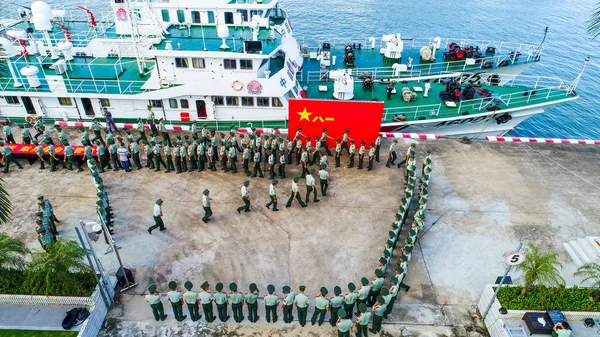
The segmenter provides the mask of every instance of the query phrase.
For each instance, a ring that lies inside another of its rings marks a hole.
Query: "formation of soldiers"
[[[45,197],[40,195],[38,197],[36,217],[35,220],[36,224],[35,228],[38,241],[44,250],[47,251],[50,244],[57,241],[57,235],[59,235],[57,225],[61,222],[56,217],[51,202]]]

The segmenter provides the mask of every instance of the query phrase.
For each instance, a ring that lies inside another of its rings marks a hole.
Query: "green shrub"
[[[600,302],[593,301],[593,296],[596,289],[572,287],[574,288],[537,286],[529,289],[525,296],[519,296],[523,287],[503,287],[498,294],[498,299],[502,306],[509,310],[537,310],[542,311],[551,310],[574,311],[600,312]]]
[[[27,271],[0,269],[0,294],[24,294],[37,295],[60,296],[90,296],[96,284],[94,277],[91,273],[73,273],[70,282],[57,282],[53,283],[48,287],[48,291],[40,290],[30,287],[26,281],[28,274],[32,271]]]

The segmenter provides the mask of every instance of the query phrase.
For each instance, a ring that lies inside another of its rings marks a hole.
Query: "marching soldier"
[[[426,150],[426,155],[423,161],[422,168],[422,175],[426,174],[425,173],[425,169],[426,167],[430,167],[432,161],[431,156],[431,150],[429,149]]]
[[[229,299],[231,302],[233,315],[235,322],[239,323],[243,321],[244,318],[243,313],[244,294],[238,291],[236,283],[230,283],[229,287],[231,291],[229,295]]]
[[[357,317],[356,323],[357,331],[357,337],[367,337],[368,335],[368,325],[371,319],[372,314],[371,312],[367,310],[367,306],[363,303],[361,303],[358,308],[360,312],[360,313]]]
[[[183,299],[187,305],[188,311],[193,322],[197,321],[202,317],[199,313],[199,307],[198,303],[199,299],[198,297],[198,293],[192,291],[193,285],[190,281],[184,283],[184,288],[188,291],[183,294]]]
[[[156,172],[160,171],[161,163],[163,167],[167,168],[167,166],[161,156],[161,149],[160,145],[152,141],[153,149],[153,157],[156,163],[156,167],[155,170]]]
[[[295,297],[295,292],[291,290],[289,286],[284,286],[282,290],[284,294],[282,306],[283,315],[283,319],[285,323],[290,323],[294,320],[293,313],[293,308]]]
[[[131,141],[129,144],[130,150],[132,154],[133,160],[133,162],[136,166],[139,171],[140,169],[141,171],[142,167],[140,159],[140,152],[138,146],[138,145],[135,141]]]
[[[155,169],[154,160],[154,156],[152,148],[148,143],[147,139],[143,139],[141,144],[144,144],[144,151],[146,154],[146,163],[145,167],[151,169]]]
[[[242,160],[242,165],[244,172],[247,176],[250,176],[251,174],[249,167],[250,151],[247,145],[245,144],[242,145],[243,149],[242,156],[243,162]]]
[[[317,195],[316,182],[313,176],[313,174],[317,171],[313,168],[311,168],[309,173],[306,176],[306,188],[307,186],[306,194],[305,203],[308,203],[310,200],[310,195],[312,192],[314,197],[313,200],[314,202],[318,202],[321,201],[317,199]]]
[[[73,166],[77,167],[77,172],[79,172],[83,171],[79,163],[75,160],[73,148],[69,145],[68,144],[64,144],[64,158],[63,162],[67,162],[68,160],[68,170],[73,170]]]
[[[344,133],[342,140],[341,147],[343,151],[344,147],[347,151],[348,153],[348,155],[350,155],[350,151],[348,145],[349,138],[349,134],[350,130],[345,128]]]
[[[51,167],[50,172],[55,172],[56,170],[56,165],[58,161],[56,154],[55,148],[53,144],[51,144],[49,140],[45,139],[44,144],[48,145],[48,152],[50,164]]]
[[[330,303],[330,322],[331,326],[336,326],[336,322],[338,321],[338,311],[343,308],[342,307],[345,298],[341,294],[341,289],[339,286],[335,286],[334,289],[334,297],[333,297],[329,299]],[[341,317],[344,318],[346,317]]]
[[[213,302],[214,298],[212,292],[209,291],[209,284],[206,280],[201,286],[203,290],[199,295],[200,302],[202,303],[202,307],[206,321],[209,323],[213,322],[217,318],[213,314]]]
[[[55,128],[59,133],[59,138],[60,142],[62,142],[67,141],[68,143],[68,138],[65,131],[60,127],[56,126]]]
[[[382,296],[378,296],[376,300],[376,302],[372,309],[374,314],[373,317],[372,329],[368,330],[371,332],[376,334],[380,332],[381,330],[381,326],[383,318],[383,316],[387,308],[385,301]]]
[[[237,169],[236,164],[237,159],[236,146],[230,145],[228,154],[228,158],[230,165],[230,169],[232,172],[233,173],[237,173]]]
[[[185,137],[183,141],[179,141],[178,144],[180,146],[181,164],[181,168],[183,172],[187,172],[188,170],[187,160],[188,156],[188,148],[187,141],[188,135],[185,135]]]
[[[252,282],[249,286],[250,292],[245,295],[245,301],[247,305],[248,309],[248,318],[250,322],[255,323],[260,318],[257,314],[258,303],[257,302],[259,296],[259,292],[256,284]]]
[[[317,164],[320,163],[321,158],[321,154],[324,150],[321,149],[321,143],[319,138],[316,138],[315,146],[313,149],[312,153],[309,153],[309,154],[312,158],[311,162],[314,164],[317,163]]]
[[[324,149],[320,149],[320,159],[319,166],[322,167],[325,165],[328,165],[327,158],[328,160],[327,154],[326,156],[325,151]]]
[[[284,179],[286,175],[285,172],[286,158],[285,151],[281,151],[280,153],[279,162],[278,172],[279,178]]]
[[[358,169],[362,169],[363,168],[363,164],[365,151],[365,141],[361,141],[361,145],[359,149],[359,158]]]
[[[96,142],[97,149],[96,147],[98,157],[99,165],[99,170],[102,174],[105,170],[105,168],[111,169],[110,165],[106,156],[105,147],[101,146],[101,143],[98,139]]]
[[[318,325],[321,326],[324,321],[326,313],[329,309],[329,301],[324,297],[329,293],[325,287],[321,287],[320,292],[315,298],[315,310],[311,318],[311,324],[315,326],[318,317]]]
[[[342,149],[341,141],[342,140],[338,139],[336,141],[335,153],[336,151],[335,158],[335,168],[340,167],[340,160]]]
[[[171,146],[172,148],[172,143],[168,132],[166,128],[165,121],[162,117],[159,121],[159,129],[161,133],[162,138],[164,143],[166,142],[170,148]]]
[[[23,168],[19,162],[12,156],[10,147],[9,146],[4,144],[4,141],[0,141],[0,146],[3,146],[1,151],[3,164],[4,164],[4,173],[8,173],[9,169],[10,163],[15,163],[19,169],[23,169]]]
[[[112,162],[113,170],[114,171],[118,171],[121,166],[120,162],[118,158],[117,150],[117,146],[114,142],[113,140],[112,144],[109,140],[109,156]]]
[[[369,280],[365,277],[364,276],[361,280],[361,284],[362,284],[361,288],[359,288],[358,293],[357,304],[360,306],[361,303],[367,304],[369,294],[371,286],[370,287]],[[356,312],[356,316],[360,313]]]
[[[375,141],[375,161],[380,162],[379,155],[381,143],[382,138],[380,133],[378,136]],[[370,146],[373,147],[373,145]]]
[[[212,200],[209,195],[209,191],[210,190],[206,189],[203,192],[203,196],[202,203],[205,213],[202,219],[203,222],[206,223],[210,220],[210,216],[212,216],[211,204]]]
[[[403,161],[402,161],[397,165],[399,169],[402,165],[403,165],[409,161],[411,153],[414,155],[416,144],[415,142],[411,142],[406,152],[406,155]]]
[[[396,149],[397,151],[397,139],[394,139],[391,145],[390,146],[388,158],[386,165],[386,167],[390,168],[390,164],[393,165],[395,165],[395,161],[397,158]]]
[[[312,146],[311,139],[310,137],[306,137],[306,147],[305,145],[307,156],[307,162],[309,166],[312,166],[313,164],[311,160],[311,159],[310,155],[312,151],[311,152]]]
[[[367,302],[367,306],[373,306],[376,300],[380,293],[382,287],[385,281],[384,275],[382,270],[376,269],[375,272],[376,277],[371,283],[371,288],[369,294],[369,299]]]
[[[136,129],[138,132],[138,137],[136,140],[137,144],[138,143],[143,140],[146,140],[147,142],[147,138],[145,132],[145,126],[143,121],[142,118],[138,118]]]
[[[213,295],[215,303],[216,303],[218,316],[221,322],[226,322],[230,317],[228,314],[228,302],[227,298],[228,298],[227,294],[222,292],[223,288],[223,283],[217,283],[215,287],[216,293]]]
[[[269,284],[267,287],[268,295],[264,297],[265,308],[266,314],[266,319],[269,324],[272,316],[273,323],[276,323],[278,318],[277,313],[277,307],[280,300],[278,296],[274,294],[275,288],[273,285]]]
[[[240,214],[243,209],[245,213],[250,211],[250,195],[248,189],[248,187],[250,183],[249,181],[244,181],[242,186],[241,189],[241,194],[244,204],[245,205],[238,208],[237,209],[238,214]]]
[[[170,281],[168,284],[169,289],[172,289],[167,294],[168,299],[172,306],[173,312],[175,317],[177,321],[183,321],[188,316],[183,315],[183,297],[181,293],[176,290],[177,286],[176,282]]]
[[[257,176],[257,172],[258,173],[260,178],[264,178],[264,176],[262,170],[260,166],[261,162],[261,153],[259,150],[258,152],[256,147],[252,147],[255,152],[254,156],[253,169],[253,173],[251,177],[253,178]]]
[[[268,167],[270,175],[269,178],[270,180],[274,179],[275,175],[275,155],[273,151],[271,150],[267,150],[268,158]]]
[[[299,294],[296,295],[294,300],[297,310],[299,323],[303,327],[305,326],[307,317],[307,312],[309,305],[309,299],[304,293],[306,287],[302,285],[299,288]]]
[[[371,148],[369,150],[369,159],[367,171],[369,171],[373,169],[373,162],[375,158],[376,154],[377,151],[375,147],[375,143],[370,143]],[[377,160],[378,162],[380,161],[378,160]]]
[[[398,266],[396,268],[395,278],[397,279],[398,290],[403,289],[407,292],[410,290],[410,286],[407,285],[403,283],[403,280],[406,275],[407,271],[407,263],[403,257],[401,257],[398,262]]]
[[[296,165],[299,165],[300,163],[301,156],[303,147],[302,141],[301,139],[297,139],[295,144],[296,160]]]
[[[298,180],[299,182],[299,177],[294,177],[293,179],[291,192],[290,196],[286,205],[286,207],[291,207],[291,204],[294,198],[301,204],[301,207],[305,207],[307,206],[301,199],[299,193],[299,187],[297,184]]]
[[[164,150],[166,158],[166,169],[165,173],[168,173],[175,170],[174,164],[173,161],[173,156],[174,152],[172,148],[172,145],[170,141],[164,141],[163,139]]]
[[[84,144],[90,142],[89,136],[89,132],[84,128],[83,127],[79,128],[80,133],[82,133],[81,143]],[[49,128],[48,131],[49,133]]]
[[[91,140],[92,143],[95,143],[96,141],[100,141],[103,146],[106,146],[102,137],[101,132],[101,127],[100,123],[95,116],[92,119],[92,123],[90,127],[90,130],[92,130],[94,134],[94,136]]]
[[[278,211],[277,204],[277,198],[276,185],[278,184],[278,180],[274,179],[270,185],[269,188],[269,192],[270,202],[265,206],[269,209],[272,204],[273,206],[272,212],[273,211]]]
[[[152,309],[153,314],[156,321],[164,321],[167,316],[164,312],[164,308],[160,298],[160,294],[157,290],[157,285],[151,284],[148,289],[149,294],[145,295],[145,299],[147,303],[149,303]]]
[[[22,141],[24,144],[31,144],[32,138],[31,140],[31,135],[30,131],[28,127],[26,127],[26,124],[22,123],[24,124],[20,124],[21,131]]]
[[[35,140],[34,138],[33,143],[36,147],[36,154],[40,163],[40,165],[39,169],[45,169],[44,161],[45,162],[49,162],[49,156],[44,153],[43,145],[39,144],[37,140]]]
[[[197,146],[195,141],[189,140],[187,142],[188,146],[187,151],[187,157],[190,163],[190,167],[188,171],[189,173],[198,169],[197,152]]]
[[[391,302],[392,296],[387,288],[382,288],[381,291],[381,297],[383,298],[386,305],[386,310],[384,311],[383,318],[387,319],[388,317],[388,309]],[[389,310],[391,311],[391,307]]]
[[[349,319],[345,318],[346,314],[345,310],[343,309],[339,309],[337,315],[338,313],[339,318],[337,320],[336,325],[338,329],[338,337],[350,337],[350,330],[353,324],[351,319]]]
[[[302,172],[301,177],[304,178],[305,178],[308,173],[309,175],[308,166],[308,154],[306,148],[303,147],[302,149],[301,156]]]
[[[154,229],[159,228],[160,231],[166,230],[164,223],[162,219],[163,215],[162,208],[163,200],[161,199],[157,199],[154,206],[153,211],[153,217],[155,222],[154,226],[149,227],[147,231],[148,231],[150,235]]]
[[[358,293],[356,291],[356,287],[354,283],[349,283],[348,286],[348,291],[344,296],[344,308],[347,314],[346,318],[350,318],[351,319],[353,314],[354,308],[354,306],[358,297]]]
[[[349,158],[349,163],[348,168],[352,168],[354,166],[355,154],[356,150],[355,145],[355,140],[351,140],[351,144],[348,150]]]
[[[181,159],[182,151],[182,143],[179,141],[174,141],[175,145],[172,150],[173,155],[175,159],[174,162],[176,170],[176,174],[181,174],[182,172],[182,163]]]
[[[327,195],[328,185],[328,179],[329,173],[326,171],[327,165],[323,164],[321,168],[318,173],[319,174],[321,191],[322,196],[326,196]]]
[[[325,149],[326,152],[328,156],[332,156],[332,154],[329,149],[327,145],[327,138],[329,138],[329,136],[327,134],[327,128],[323,128],[323,132],[321,136],[320,142],[320,146]]]

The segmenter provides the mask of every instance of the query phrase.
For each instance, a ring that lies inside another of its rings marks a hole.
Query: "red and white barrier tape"
[[[600,140],[573,139],[567,139],[545,138],[539,138],[517,137],[507,137],[487,136],[485,141],[492,142],[502,142],[525,143],[534,143],[557,144],[576,144],[585,145],[587,144],[592,145],[596,145],[600,144]]]
[[[440,136],[436,134],[431,134],[411,133],[381,133],[383,137],[388,138],[397,138],[412,139],[433,140],[439,139]]]

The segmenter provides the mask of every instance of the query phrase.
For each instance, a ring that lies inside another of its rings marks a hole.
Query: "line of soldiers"
[[[35,220],[36,224],[35,228],[38,241],[44,250],[48,251],[49,245],[57,241],[57,235],[59,235],[56,224],[60,223],[55,214],[52,205],[48,199],[40,195],[38,197],[36,217]]]
[[[113,229],[114,225],[113,221],[114,215],[112,212],[112,208],[110,205],[110,199],[103,182],[102,176],[96,161],[93,157],[92,152],[86,152],[86,161],[95,185],[97,199],[95,203],[97,212],[100,219],[107,227],[111,235],[114,234]],[[108,238],[105,232],[104,238],[108,245]]]

